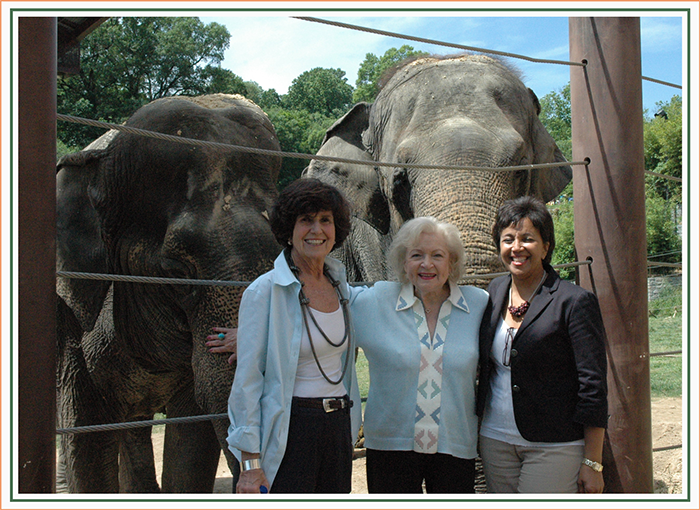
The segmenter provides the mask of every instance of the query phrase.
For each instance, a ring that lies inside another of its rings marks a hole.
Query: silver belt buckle
[[[323,401],[323,407],[326,413],[332,412],[336,410],[336,409],[331,408],[331,402],[335,400],[337,400],[333,398],[324,398]]]

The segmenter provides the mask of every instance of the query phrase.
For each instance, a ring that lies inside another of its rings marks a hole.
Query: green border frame
[[[260,14],[289,12],[302,13],[308,12],[341,13],[360,11],[369,16],[374,13],[418,13],[422,12],[456,14],[469,12],[482,13],[564,13],[593,11],[601,12],[670,13],[686,14],[687,36],[687,69],[691,69],[691,8],[683,8],[500,8],[328,8],[324,6],[299,8],[293,4],[286,8],[154,8],[10,8],[9,30],[10,34],[10,117],[13,121],[10,130],[10,209],[10,262],[11,274],[14,267],[14,138],[14,72],[15,66],[14,19],[22,13],[58,12],[125,13],[131,15],[146,12],[188,13],[255,12]],[[413,503],[435,503],[440,504],[469,503],[479,506],[491,506],[495,503],[543,503],[549,507],[553,503],[589,503],[593,506],[602,503],[678,503],[691,502],[691,465],[687,462],[684,482],[685,498],[661,495],[654,497],[645,495],[638,497],[584,499],[579,497],[549,499],[525,497],[488,498],[478,495],[461,498],[433,498],[427,497],[386,499],[358,497],[347,497],[310,499],[296,498],[274,499],[223,497],[164,498],[156,495],[150,498],[112,497],[82,499],[53,494],[46,497],[14,497],[14,449],[10,447],[9,501],[13,503],[77,503],[83,505],[87,503],[148,503],[160,505],[187,503],[252,503],[256,505],[274,505],[304,502],[316,505],[323,503],[354,503],[365,506],[369,503],[395,504],[400,502]],[[12,341],[10,345],[10,445],[14,436],[14,330],[13,318],[14,314],[14,282],[10,277],[10,330]],[[689,374],[691,368],[686,364],[686,389],[687,421],[684,425],[686,430],[686,455],[691,447],[690,422],[691,413],[690,404],[691,387]],[[684,271],[687,294],[687,306],[684,312],[691,307],[690,278],[692,271],[690,241],[686,238],[686,265]],[[685,189],[687,231],[690,238],[691,217],[690,210],[691,171],[684,178]],[[688,149],[691,145],[691,94],[685,96]],[[691,346],[690,337],[691,325],[690,314],[686,313],[687,337],[682,348],[690,361]],[[685,87],[687,91],[691,90],[691,73],[687,72]],[[686,151],[686,168],[691,169],[690,150]]]

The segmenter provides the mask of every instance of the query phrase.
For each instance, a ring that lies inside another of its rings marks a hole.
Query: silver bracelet
[[[593,461],[587,458],[582,459],[582,464],[586,465],[592,469],[597,472],[602,472],[603,468],[603,465],[595,461]]]
[[[254,469],[261,469],[260,459],[258,458],[253,458],[255,459],[250,459],[242,461],[240,464],[240,468],[241,472],[242,472]]]

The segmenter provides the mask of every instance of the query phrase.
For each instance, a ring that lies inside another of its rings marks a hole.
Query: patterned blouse
[[[415,422],[414,451],[420,453],[437,453],[438,441],[438,433],[440,420],[443,355],[443,346],[446,339],[453,305],[468,312],[468,308],[461,293],[456,285],[450,285],[451,292],[449,298],[442,303],[433,337],[430,336],[423,303],[414,295],[412,284],[405,284],[402,289],[397,304],[396,311],[412,308],[421,349],[421,356],[416,406]]]

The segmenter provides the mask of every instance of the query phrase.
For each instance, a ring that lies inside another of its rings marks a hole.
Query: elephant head
[[[276,198],[276,182],[281,163],[280,157],[252,154],[218,147],[190,145],[119,132],[109,133],[83,151],[64,157],[57,166],[57,270],[195,279],[251,281],[269,268],[280,249],[270,231],[266,213]],[[82,349],[94,388],[89,398],[106,399],[116,421],[143,419],[164,408],[169,417],[225,412],[234,371],[222,355],[209,353],[204,343],[213,326],[235,326],[242,287],[114,282],[60,279],[56,290],[70,312],[64,313],[83,330]],[[126,122],[128,126],[179,137],[279,151],[277,136],[267,116],[253,103],[240,96],[218,94],[196,98],[164,98],[142,107]],[[190,479],[210,477],[200,470],[212,433],[204,441],[192,436],[196,428],[172,428],[183,433],[165,441],[175,449],[163,474],[191,469]],[[92,404],[75,395],[79,390],[68,387],[59,396],[59,405],[72,408],[66,415],[88,424]],[[198,492],[213,484],[214,469],[209,480],[179,483],[175,473],[167,490]],[[228,420],[216,420],[215,459],[218,463],[219,446],[225,446]],[[97,324],[106,333],[96,346],[90,335]],[[72,458],[67,468],[84,461]],[[87,489],[101,493],[100,487]]]
[[[528,194],[549,202],[572,179],[569,165],[546,169],[508,171],[430,170],[409,168],[410,164],[442,166],[498,167],[566,161],[538,118],[539,103],[534,93],[524,85],[514,70],[495,58],[475,55],[428,57],[415,60],[397,68],[386,81],[373,105],[358,104],[329,129],[318,155],[331,156],[390,163],[394,165],[377,167],[313,160],[305,172],[340,187],[354,204],[357,223],[363,223],[358,235],[362,244],[368,239],[382,244],[369,246],[370,254],[379,246],[384,249],[403,222],[416,216],[431,216],[454,224],[460,229],[467,256],[466,273],[479,275],[492,272],[500,266],[489,235],[498,207],[507,199]],[[342,255],[353,277],[364,280],[388,277],[380,261],[365,260],[362,267],[353,264],[368,249],[351,238]],[[378,270],[368,273],[362,268],[369,265]]]

